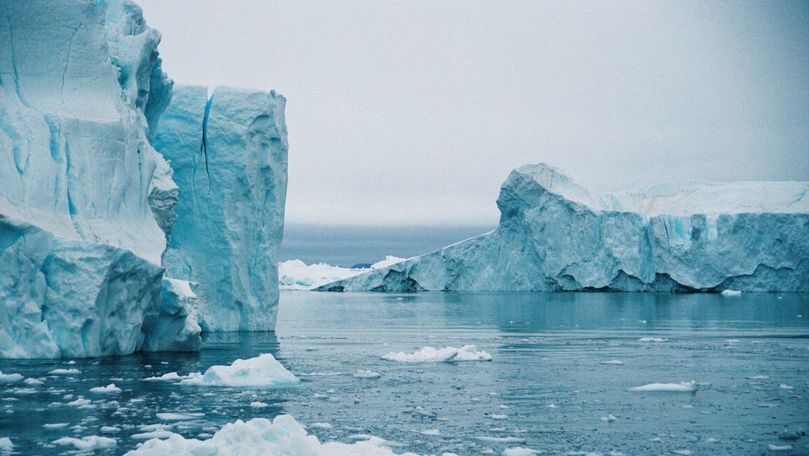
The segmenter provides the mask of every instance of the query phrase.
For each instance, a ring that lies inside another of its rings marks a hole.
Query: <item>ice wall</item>
[[[178,217],[171,234],[169,248],[165,256],[166,273],[169,277],[193,281],[193,292],[199,297],[200,323],[205,331],[274,330],[278,298],[277,258],[282,236],[287,180],[287,134],[284,116],[285,99],[278,94],[219,87],[209,97],[206,87],[176,87],[171,103],[162,116],[154,140],[155,146],[170,161],[180,193],[177,209]]]
[[[140,8],[125,0],[0,1],[0,357],[69,357],[126,354],[141,348],[148,336],[148,328],[159,318],[162,276],[161,259],[174,218],[178,190],[171,177],[171,168],[149,142],[149,130],[156,127],[158,116],[169,101],[172,83],[162,71],[157,51],[160,34],[145,25]]]
[[[595,195],[548,165],[526,165],[513,171],[501,188],[497,203],[502,215],[496,230],[384,269],[325,285],[319,290],[401,291],[448,290],[556,291],[573,290],[717,292],[728,289],[748,291],[809,291],[809,182],[756,182],[710,183],[681,187],[661,185],[637,191]]]

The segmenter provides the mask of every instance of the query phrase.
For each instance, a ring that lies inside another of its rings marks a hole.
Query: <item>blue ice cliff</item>
[[[513,171],[502,186],[497,203],[501,213],[499,225],[494,231],[389,267],[322,286],[321,291],[504,291],[551,291],[582,290],[716,292],[726,290],[759,291],[809,291],[809,182],[745,182],[704,184],[681,187],[662,185],[635,191],[595,195],[549,165],[526,165]]]
[[[178,218],[173,227],[165,259],[166,275],[191,281],[194,293],[199,297],[200,323],[205,331],[225,331],[242,330],[265,331],[274,329],[278,302],[278,281],[277,258],[283,232],[284,206],[287,184],[287,134],[284,116],[285,99],[274,92],[267,93],[219,87],[208,97],[207,87],[175,87],[171,104],[162,116],[155,138],[155,145],[171,163],[175,180],[181,189],[177,210]]]
[[[283,174],[282,184],[261,189],[269,195],[263,199],[235,194],[225,203],[241,209],[243,215],[220,220],[233,235],[208,267],[218,283],[226,272],[233,275],[232,283],[255,290],[236,316],[228,315],[232,304],[224,304],[220,313],[214,301],[203,302],[192,287],[197,287],[197,276],[164,277],[168,244],[175,227],[182,242],[192,242],[188,231],[197,217],[188,201],[197,189],[179,164],[190,163],[176,150],[171,151],[180,185],[174,182],[172,166],[154,146],[156,135],[169,135],[160,118],[167,108],[172,112],[172,82],[163,72],[157,50],[160,33],[146,26],[139,6],[124,0],[66,0],[50,1],[0,2],[0,358],[75,357],[128,354],[138,350],[196,350],[200,344],[201,319],[211,328],[235,328],[228,322],[250,317],[264,329],[272,329],[277,291],[271,272],[251,275],[274,257],[255,252],[248,269],[218,269],[218,260],[262,246],[280,244],[286,173],[286,166],[272,169]],[[256,109],[252,94],[224,89],[217,105],[203,102],[195,116],[213,121],[212,148],[222,154],[233,154],[232,160],[220,155],[216,165],[234,181],[248,180],[266,171],[261,161],[239,162],[266,143],[272,143],[280,133],[258,116],[248,118]],[[243,134],[257,138],[253,150],[221,146]],[[189,133],[188,141],[206,142],[202,120]],[[200,231],[197,238],[215,249],[219,233]],[[260,300],[252,311],[267,311],[267,315],[255,316],[247,307]],[[210,322],[222,316],[228,323],[219,326]],[[254,204],[275,204],[269,211]],[[272,114],[283,123],[283,112]],[[267,213],[279,219],[262,219]]]

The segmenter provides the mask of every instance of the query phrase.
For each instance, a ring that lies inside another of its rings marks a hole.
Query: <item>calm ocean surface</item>
[[[330,423],[332,429],[310,428],[322,440],[349,441],[354,434],[373,434],[402,445],[395,449],[423,454],[499,454],[508,447],[523,446],[554,454],[666,454],[723,455],[772,454],[771,447],[786,454],[808,454],[809,438],[801,434],[809,428],[809,294],[745,294],[741,296],[596,293],[431,293],[415,295],[283,292],[277,333],[236,333],[207,335],[201,354],[141,354],[124,357],[68,361],[0,361],[0,370],[42,380],[40,385],[0,385],[0,436],[10,436],[20,454],[58,454],[67,450],[50,443],[59,438],[103,435],[117,439],[117,447],[102,454],[120,454],[140,443],[145,432],[164,428],[188,437],[209,435],[230,421],[289,413],[303,424]],[[297,387],[279,390],[194,387],[162,382],[143,382],[144,378],[170,372],[189,373],[270,351],[303,382]],[[407,364],[380,359],[385,353],[471,344],[491,354],[491,362]],[[651,383],[675,383],[696,381],[696,392],[636,392],[628,389]],[[113,396],[93,395],[88,389],[114,383],[124,391]],[[359,368],[379,372],[380,378],[358,378],[353,375]],[[155,415],[162,412],[186,414],[185,419],[166,421]],[[55,368],[78,369],[81,374],[51,375]],[[268,403],[266,409],[249,407],[254,400]],[[67,405],[80,397],[87,399],[83,406]]]

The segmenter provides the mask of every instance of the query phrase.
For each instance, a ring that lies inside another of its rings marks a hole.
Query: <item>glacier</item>
[[[277,259],[282,237],[287,180],[287,132],[284,114],[285,98],[276,93],[217,87],[209,97],[207,87],[179,86],[174,89],[171,102],[161,117],[154,139],[155,147],[170,161],[174,178],[180,189],[176,221],[173,226],[164,261],[168,277],[191,281],[193,292],[199,297],[199,321],[204,331],[274,330],[279,296]]]
[[[283,119],[284,99],[279,95],[225,88],[215,90],[215,103],[202,88],[202,97],[185,125],[177,116],[194,90],[177,89],[165,73],[157,48],[161,34],[146,25],[140,7],[127,0],[67,0],[34,2],[0,2],[0,334],[0,358],[46,358],[124,355],[137,351],[198,350],[202,329],[274,329],[277,293],[275,257],[281,237],[286,186],[286,130]],[[168,261],[182,258],[183,246],[195,242],[207,248],[208,262]],[[196,146],[196,150],[170,147],[171,128]],[[189,176],[205,169],[205,188]],[[207,273],[184,273],[186,265],[207,269]],[[209,195],[205,209],[195,203],[207,191]],[[154,146],[159,142],[167,146],[167,156]],[[195,167],[201,153],[205,167]],[[209,218],[210,224],[199,224],[201,217]]]
[[[548,164],[524,165],[511,173],[502,186],[497,202],[501,217],[495,230],[404,262],[318,287],[318,291],[368,291],[407,292],[430,291],[641,291],[670,292],[720,292],[724,290],[769,292],[784,291],[809,292],[809,182],[748,182],[702,183],[678,186],[663,184],[632,191],[596,195]]]

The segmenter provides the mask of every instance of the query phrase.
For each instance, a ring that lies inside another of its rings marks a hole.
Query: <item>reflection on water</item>
[[[368,433],[401,443],[404,450],[422,453],[499,454],[507,447],[524,446],[555,453],[581,452],[660,454],[689,451],[695,454],[759,454],[768,452],[768,445],[790,445],[794,454],[806,454],[809,441],[800,431],[809,429],[809,295],[746,294],[741,296],[597,293],[436,293],[412,295],[315,293],[283,293],[277,333],[214,334],[206,336],[202,354],[149,354],[92,360],[60,361],[0,361],[0,370],[42,380],[42,384],[0,385],[0,437],[9,436],[22,454],[49,454],[66,450],[49,443],[62,436],[106,435],[117,439],[118,447],[107,452],[115,455],[135,446],[147,433],[163,429],[204,438],[231,420],[290,413],[303,423],[329,422],[332,429],[310,429],[323,440],[347,440],[351,434]],[[207,389],[160,382],[145,382],[141,379],[174,371],[184,374],[270,351],[304,381],[298,387],[284,390]],[[408,364],[380,360],[380,356],[393,351],[411,352],[424,346],[458,346],[472,343],[494,356],[491,362]],[[637,393],[627,389],[648,383],[693,381],[699,385],[696,393]],[[204,415],[177,422],[160,421],[157,412],[196,412]],[[124,390],[116,396],[94,396],[88,389],[113,383]],[[381,373],[376,380],[352,376],[359,368]],[[53,368],[76,368],[80,375],[48,375]],[[69,404],[80,397],[93,401],[83,407]],[[254,401],[266,402],[270,407],[252,408]]]

